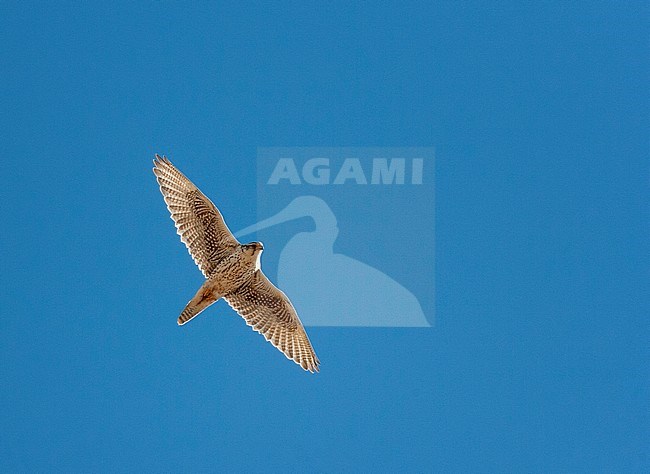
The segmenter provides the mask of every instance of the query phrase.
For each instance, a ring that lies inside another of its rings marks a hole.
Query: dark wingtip
[[[156,169],[157,168],[161,168],[163,164],[164,165],[168,165],[173,166],[169,160],[165,155],[160,155],[156,153],[155,152],[155,157],[153,161],[154,165],[154,173]]]
[[[304,360],[300,362],[295,361],[303,368],[303,370],[307,371],[311,373],[319,373],[319,364],[320,362],[318,360],[310,362],[311,361]]]

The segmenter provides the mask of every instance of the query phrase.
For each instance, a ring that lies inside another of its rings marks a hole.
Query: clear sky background
[[[648,280],[649,12],[646,2],[497,2],[359,6],[305,4],[226,6],[204,3],[32,3],[4,1],[0,9],[2,215],[0,291],[0,460],[3,471],[247,471],[640,472],[649,470]],[[182,329],[176,326],[177,315],[203,279],[177,237],[150,169],[154,152],[168,154],[218,204],[234,230],[256,222],[255,158],[257,146],[435,146],[436,152],[436,315],[433,329],[311,328],[309,332],[323,365],[320,375],[310,375],[288,362],[222,302]]]

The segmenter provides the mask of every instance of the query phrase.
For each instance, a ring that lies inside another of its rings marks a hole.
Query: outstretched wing
[[[233,247],[239,244],[226,225],[221,214],[211,201],[165,157],[155,156],[153,172],[156,176],[163,196],[182,241],[186,246],[190,254],[206,278],[210,275],[219,261],[231,251]]]
[[[302,324],[293,306],[285,294],[272,284],[261,271],[257,270],[249,284],[239,288],[236,292],[224,296],[229,305],[243,317],[248,325],[261,334],[290,359],[294,361],[304,369],[313,373],[319,371],[319,361],[313,349]]]

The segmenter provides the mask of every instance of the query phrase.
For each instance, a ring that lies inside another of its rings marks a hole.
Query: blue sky
[[[449,3],[370,6],[299,4],[229,6],[207,3],[2,3],[0,92],[3,177],[0,292],[0,457],[5,471],[239,471],[640,472],[649,470],[648,276],[648,6],[640,2]],[[217,203],[234,230],[256,222],[256,149],[271,146],[432,146],[436,148],[435,327],[427,329],[311,328],[309,333],[323,365],[320,375],[306,374],[271,348],[221,301],[186,327],[177,328],[176,317],[203,279],[174,232],[150,168],[154,152],[165,153]]]

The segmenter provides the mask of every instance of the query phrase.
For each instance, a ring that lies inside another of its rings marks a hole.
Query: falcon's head
[[[242,245],[242,247],[245,253],[252,256],[261,253],[264,249],[264,245],[260,242],[253,242],[246,244]]]
[[[262,252],[264,248],[263,244],[260,242],[252,242],[247,244],[242,245],[242,248],[245,254],[255,258],[255,266],[256,270],[260,270],[260,257]]]

